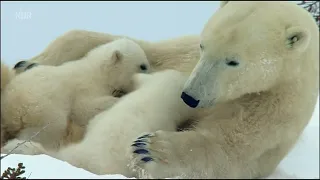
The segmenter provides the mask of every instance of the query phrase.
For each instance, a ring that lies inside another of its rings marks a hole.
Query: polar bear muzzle
[[[214,106],[216,98],[217,98],[217,94],[215,91],[215,87],[217,83],[217,77],[216,73],[215,66],[216,63],[213,63],[204,59],[201,59],[198,63],[195,68],[192,72],[185,84],[181,95],[181,99],[183,100],[185,104],[192,108],[203,108],[210,107]]]

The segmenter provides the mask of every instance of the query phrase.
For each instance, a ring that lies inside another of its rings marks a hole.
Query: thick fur
[[[84,139],[80,143],[74,144],[62,149],[58,154],[54,155],[57,158],[68,162],[73,165],[90,171],[96,174],[121,174],[131,178],[134,174],[127,167],[130,162],[130,158],[126,156],[127,148],[132,144],[133,138],[147,131],[155,131],[161,129],[174,132],[178,124],[195,115],[195,110],[186,105],[179,96],[181,94],[183,86],[187,78],[178,71],[170,70],[164,71],[155,73],[151,75],[145,74],[137,74],[135,78],[135,83],[138,87],[137,90],[125,96],[116,104],[112,108],[101,113],[96,116],[90,121],[87,132]],[[139,143],[135,145],[144,145]]]
[[[34,63],[45,65],[57,66],[70,61],[76,60],[84,56],[92,49],[102,44],[111,42],[122,37],[109,34],[82,30],[73,30],[66,33],[59,37],[49,44],[47,48],[43,52],[27,61],[26,61],[20,66],[16,68],[17,74],[25,71],[26,67]],[[196,64],[200,57],[199,48],[199,44],[200,40],[198,35],[191,35],[154,43],[130,38],[140,45],[145,52],[153,70],[156,71],[167,69],[175,69],[189,74]]]
[[[315,106],[319,88],[319,30],[311,15],[293,2],[233,2],[222,2],[221,8],[214,14],[205,27],[201,36],[183,37],[154,43],[136,40],[145,51],[152,66],[156,70],[171,68],[190,74],[197,63],[197,65],[185,86],[184,92],[196,101],[198,100],[197,108],[206,107],[198,118],[196,126],[193,130],[180,132],[157,131],[152,136],[141,139],[149,143],[140,149],[149,150],[149,155],[153,160],[146,163],[140,160],[147,155],[132,153],[135,164],[133,171],[137,170],[140,177],[150,176],[156,178],[171,177],[178,176],[188,178],[257,178],[269,176],[294,145],[306,125],[309,121]],[[39,55],[31,59],[28,63],[36,62],[41,64],[56,65],[84,56],[91,49],[100,44],[110,42],[120,37],[114,35],[78,30],[67,33],[54,41]],[[199,47],[200,41],[202,49],[200,58]],[[228,67],[238,63],[238,66]],[[191,100],[185,100],[189,105]],[[135,147],[129,151],[136,151]]]
[[[201,33],[201,58],[184,87],[184,94],[182,98],[189,106],[206,111],[207,116],[200,119],[195,129],[190,131],[178,132],[159,131],[151,134],[154,136],[144,138],[148,145],[142,147],[133,147],[132,152],[136,156],[132,159],[137,162],[133,170],[138,170],[140,177],[166,178],[178,176],[182,178],[258,178],[265,177],[271,174],[293,146],[309,121],[315,108],[319,90],[319,31],[316,23],[310,14],[302,8],[292,2],[267,1],[245,2],[231,1],[223,6],[211,17]],[[148,154],[136,153],[137,149],[148,151]],[[142,159],[148,157],[155,160],[144,163]]]
[[[11,80],[15,75],[14,71],[8,66],[2,62],[1,63],[1,93],[2,91],[5,87]]]
[[[62,145],[80,140],[82,137],[89,120],[97,114],[109,108],[120,99],[113,93],[121,91],[128,92],[133,91],[132,78],[135,73],[147,73],[150,66],[144,52],[139,45],[128,39],[120,39],[111,43],[102,45],[94,49],[84,57],[77,61],[69,62],[59,67],[43,65],[29,70],[17,76],[9,83],[2,93],[1,104],[1,131],[10,136],[17,135],[18,139],[22,140],[30,138],[33,134],[39,131],[49,123],[51,124],[34,138],[33,141],[38,142],[46,148],[51,150],[58,149]],[[4,147],[3,151],[10,150]],[[142,71],[141,64],[145,67]]]
[[[2,92],[9,82],[14,78],[15,74],[15,73],[11,68],[1,61],[1,95],[2,97]],[[2,144],[4,137],[5,139],[5,134],[2,130],[1,133],[1,148],[3,144],[3,142]]]

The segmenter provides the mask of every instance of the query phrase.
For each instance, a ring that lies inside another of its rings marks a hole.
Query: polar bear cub
[[[148,73],[150,65],[144,52],[139,45],[128,39],[120,39],[113,42],[99,46],[88,53],[86,56],[79,60],[66,63],[60,66],[39,66],[17,76],[8,85],[2,93],[1,102],[1,129],[7,137],[16,137],[21,140],[29,139],[35,133],[46,127],[43,131],[33,138],[33,141],[40,143],[45,148],[49,150],[57,150],[62,145],[82,139],[89,120],[97,114],[109,108],[118,101],[117,94],[113,93],[122,91],[129,92],[133,90],[132,78],[135,73]]]
[[[178,124],[194,116],[195,110],[184,104],[179,95],[187,78],[179,72],[174,70],[166,70],[152,74],[135,74],[134,81],[138,89],[125,96],[116,104],[112,108],[101,113],[94,117],[90,122],[84,139],[79,143],[70,145],[63,149],[53,156],[59,159],[64,160],[75,166],[82,168],[97,174],[122,174],[128,177],[134,175],[128,170],[129,159],[126,155],[134,137],[146,132],[160,130],[175,131]]]

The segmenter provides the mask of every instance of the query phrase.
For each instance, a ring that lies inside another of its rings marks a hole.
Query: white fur
[[[161,129],[169,131],[175,131],[178,124],[189,118],[193,115],[194,110],[184,104],[180,97],[181,91],[186,78],[178,72],[173,70],[166,70],[151,75],[143,74],[137,74],[135,78],[135,84],[139,86],[137,90],[125,96],[116,104],[110,109],[97,115],[89,124],[87,133],[82,142],[72,145],[62,150],[55,156],[59,159],[65,160],[74,165],[85,169],[97,174],[122,174],[128,176],[132,175],[127,167],[129,158],[125,156],[134,138],[147,131],[155,131]]]
[[[135,73],[148,73],[150,66],[144,52],[139,45],[131,40],[123,38],[97,47],[92,50],[84,57],[76,61],[68,62],[60,66],[51,66],[41,65],[16,76],[6,87],[3,91],[1,97],[1,125],[2,141],[6,142],[10,137],[15,137],[21,140],[29,139],[33,134],[43,129],[43,127],[48,125],[50,126],[33,138],[33,141],[40,143],[48,150],[57,150],[64,145],[81,140],[89,120],[99,113],[109,108],[118,101],[119,98],[115,97],[115,90],[122,90],[126,92],[132,91],[132,78]],[[142,64],[147,68],[141,69]]]

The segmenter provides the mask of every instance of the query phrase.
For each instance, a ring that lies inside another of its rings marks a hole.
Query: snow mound
[[[5,169],[9,167],[16,168],[18,163],[22,163],[25,167],[25,173],[20,176],[30,179],[135,179],[133,178],[128,178],[122,175],[102,175],[100,176],[92,173],[80,168],[75,167],[71,165],[66,162],[56,159],[46,155],[28,155],[12,154],[1,160],[1,173],[3,173]],[[2,156],[6,154],[1,154]]]

